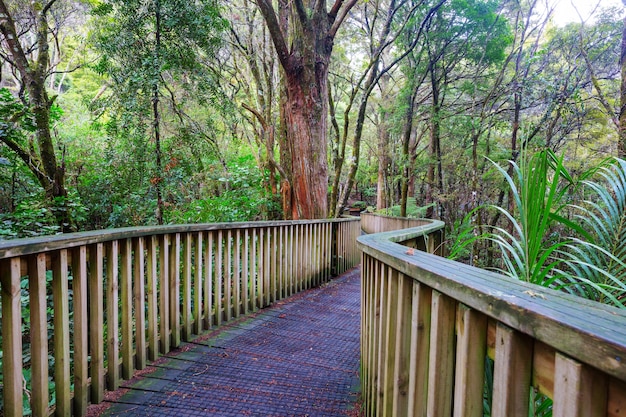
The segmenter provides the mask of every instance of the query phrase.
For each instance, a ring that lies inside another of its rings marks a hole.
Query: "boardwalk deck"
[[[124,384],[125,394],[107,398],[103,405],[91,407],[87,415],[96,416],[329,416],[354,415],[358,392],[360,300],[359,269],[353,269],[323,287],[306,291],[279,302],[255,314],[230,323],[190,343],[162,358],[136,378]]]

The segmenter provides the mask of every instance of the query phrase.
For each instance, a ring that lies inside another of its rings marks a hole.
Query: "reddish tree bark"
[[[289,1],[279,0],[279,18],[270,0],[255,0],[265,20],[283,70],[285,94],[282,104],[285,138],[281,143],[282,165],[285,169],[287,176],[283,189],[283,208],[286,218],[301,219],[324,218],[328,215],[327,123],[328,113],[328,92],[327,85],[329,65],[334,39],[338,29],[357,0],[336,0],[331,9],[327,10],[326,1],[297,0]],[[291,42],[288,47],[287,38]]]

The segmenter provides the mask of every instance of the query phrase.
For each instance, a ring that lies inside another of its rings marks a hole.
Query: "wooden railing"
[[[2,312],[2,358],[3,416],[20,416],[24,414],[23,400],[28,397],[33,416],[46,416],[52,411],[61,416],[83,415],[89,402],[100,403],[106,389],[117,390],[121,379],[131,379],[135,370],[143,369],[151,361],[211,327],[256,310],[299,291],[318,285],[358,263],[360,259],[355,241],[361,230],[358,220],[216,224],[130,228],[62,235],[51,237],[0,242],[0,276]],[[49,373],[49,363],[53,357],[54,369]],[[49,389],[49,376],[54,388]]]
[[[598,416],[623,416],[626,412],[626,313],[621,310],[523,282],[408,248],[403,244],[428,235],[442,226],[439,221],[419,228],[359,237],[359,245],[362,250],[362,331],[361,384],[366,416],[461,416],[528,417],[530,407],[553,400],[552,415],[559,417]]]
[[[361,227],[364,232],[370,234],[411,228],[424,226],[430,224],[430,220],[424,219],[388,216],[364,212],[360,214],[361,220]]]

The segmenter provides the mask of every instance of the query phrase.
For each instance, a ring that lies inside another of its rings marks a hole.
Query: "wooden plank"
[[[233,307],[233,286],[232,265],[233,259],[232,250],[233,242],[232,231],[228,229],[226,236],[225,244],[226,252],[225,250],[224,266],[225,270],[224,279],[224,300],[225,320],[229,322],[232,318]]]
[[[398,378],[395,372],[396,354],[397,350],[395,344],[397,340],[398,328],[398,308],[400,303],[398,299],[399,295],[399,273],[389,267],[387,274],[386,288],[384,290],[384,297],[386,297],[385,328],[386,329],[383,361],[384,365],[383,395],[382,399],[383,403],[383,416],[392,417],[393,413],[395,382]]]
[[[90,314],[89,321],[89,341],[91,349],[91,364],[90,368],[91,386],[91,403],[98,404],[104,399],[105,380],[104,357],[104,250],[104,246],[101,242],[90,247],[89,254],[89,310]]]
[[[46,284],[46,254],[31,255],[28,260],[29,287],[31,352],[31,382],[32,390],[31,409],[34,416],[47,416],[49,412],[48,359],[47,311]],[[3,347],[5,354],[5,360],[12,361],[11,356],[7,360],[6,351]],[[11,328],[5,326],[3,321],[3,330]],[[12,312],[5,316],[11,318]]]
[[[414,280],[412,290],[411,349],[410,363],[409,368],[408,415],[419,416],[425,416],[427,411],[428,395],[429,355],[432,299],[432,289]]]
[[[528,415],[532,361],[533,343],[532,339],[498,322],[496,333],[496,343],[493,398],[492,402],[492,416],[497,417],[524,416]]]
[[[391,241],[402,241],[418,233],[414,230],[371,236],[363,236],[359,238],[361,248],[404,273],[418,278],[427,285],[435,286],[443,293],[525,334],[530,334],[536,339],[552,346],[557,350],[582,363],[588,363],[616,378],[626,380],[626,362],[623,349],[626,345],[626,312],[546,288],[540,288],[528,283],[509,279],[498,274],[465,265],[417,251],[412,255],[403,254],[401,246]]]
[[[258,238],[257,233],[257,229],[252,229],[251,241],[252,245],[251,254],[251,275],[250,282],[251,286],[250,293],[251,310],[256,312],[257,308],[257,285],[259,273],[260,269],[257,264],[257,254],[258,250],[257,243]]]
[[[159,317],[160,351],[163,355],[170,351],[170,314],[169,310],[170,306],[170,256],[170,235],[165,234],[160,238],[159,257],[159,265],[160,269],[159,280]]]
[[[183,341],[188,341],[191,339],[192,325],[192,276],[192,236],[190,232],[183,235],[183,249],[182,268],[183,272],[182,279],[182,320],[181,337]]]
[[[132,377],[134,369],[133,362],[133,317],[132,310],[133,302],[132,279],[132,243],[131,239],[126,239],[122,242],[121,253],[120,295],[121,299],[121,325],[122,363],[122,378],[128,380]]]
[[[146,324],[146,318],[145,313],[146,309],[145,294],[145,289],[146,275],[145,264],[146,260],[145,255],[145,241],[143,237],[139,237],[133,241],[134,247],[134,274],[133,291],[135,318],[135,368],[141,370],[145,368],[147,363]]]
[[[372,313],[371,320],[373,328],[372,334],[370,362],[370,379],[368,396],[370,405],[369,410],[369,415],[375,415],[378,404],[378,390],[380,377],[381,359],[380,349],[382,336],[385,333],[381,327],[381,312],[383,311],[382,300],[383,298],[381,289],[383,288],[384,265],[373,258],[372,271],[372,290],[373,294],[372,303]]]
[[[607,413],[607,391],[608,385],[607,376],[588,366],[584,365],[557,352],[555,363],[555,386],[553,412],[553,417],[604,417]]]
[[[87,254],[86,247],[82,246],[72,250],[72,284],[73,296],[74,330],[73,334],[74,338],[73,372],[74,374],[74,394],[73,411],[74,415],[81,416],[85,414],[88,404],[89,377],[88,366],[89,347],[88,344],[88,314],[87,261]]]
[[[278,249],[277,259],[278,269],[277,273],[278,273],[277,279],[278,287],[277,289],[278,295],[277,294],[278,299],[282,299],[286,297],[285,288],[285,270],[286,264],[284,255],[285,235],[285,228],[281,226],[277,229],[278,231]]]
[[[264,256],[264,278],[263,282],[264,302],[263,307],[270,306],[270,292],[271,268],[270,257],[272,249],[271,242],[271,229],[267,228],[266,231],[265,245]]]
[[[388,345],[386,340],[388,320],[388,308],[389,298],[387,293],[388,281],[388,273],[390,269],[386,264],[379,263],[380,273],[378,282],[379,294],[378,302],[379,302],[377,342],[378,346],[377,350],[375,363],[377,368],[375,387],[376,391],[373,397],[376,404],[376,410],[375,415],[382,416],[385,411],[385,390],[386,366],[385,359],[388,353],[387,349]]]
[[[360,297],[361,307],[360,311],[361,315],[360,322],[360,326],[361,330],[360,335],[360,372],[361,392],[362,398],[366,401],[365,395],[368,391],[369,357],[369,340],[371,332],[371,325],[369,319],[371,304],[370,282],[371,280],[370,261],[371,257],[367,256],[363,253],[362,258],[361,283],[361,290]]]
[[[431,344],[429,358],[428,389],[428,397],[427,412],[429,416],[450,416],[452,411],[452,403],[454,368],[454,337],[456,309],[456,304],[454,300],[434,290],[432,296],[430,338]]]
[[[2,363],[3,379],[3,401],[5,415],[11,417],[23,416],[22,381],[22,340],[21,291],[21,263],[20,258],[13,258],[0,261],[0,275],[2,310],[2,341],[3,359]],[[64,339],[60,334],[59,339]]]
[[[288,276],[287,280],[288,290],[288,295],[291,296],[294,292],[294,284],[295,286],[294,277],[295,260],[294,258],[295,254],[294,249],[295,249],[294,230],[294,226],[290,225],[288,229],[287,250],[287,264],[288,268],[287,272]]]
[[[278,249],[276,246],[276,234],[278,229],[267,229],[272,231],[269,236],[270,253],[269,266],[269,278],[267,283],[269,290],[268,305],[272,303],[276,302],[276,260]]]
[[[538,389],[539,392],[551,398],[554,398],[555,357],[556,351],[549,346],[543,343],[535,341],[534,345],[533,354],[532,386]]]
[[[54,371],[54,375],[56,399],[56,416],[70,416],[72,411],[71,400],[70,348],[69,321],[70,321],[69,312],[68,269],[68,257],[67,250],[61,250],[53,254],[52,259],[52,264],[53,276],[52,287],[54,311],[53,326],[54,324],[54,354],[55,360]],[[21,364],[21,357],[20,360],[17,364]],[[21,387],[21,377],[19,386]]]
[[[202,333],[203,329],[202,310],[202,304],[203,284],[202,280],[203,276],[203,233],[199,232],[199,233],[194,234],[194,249],[195,247],[194,256],[195,260],[194,277],[194,308],[193,312],[194,324],[194,333],[198,335]]]
[[[158,244],[156,236],[150,236],[147,240],[147,250],[146,273],[147,277],[146,286],[147,310],[147,335],[148,341],[147,345],[148,353],[148,359],[154,362],[158,357],[158,281],[158,268],[157,264],[158,256]]]
[[[171,244],[169,265],[170,269],[169,280],[169,310],[170,316],[171,338],[170,344],[174,348],[179,347],[181,342],[181,317],[180,294],[180,275],[181,267],[180,263],[181,241],[181,235],[177,232],[173,237]]]
[[[249,229],[244,229],[243,244],[244,242],[243,249],[242,272],[242,293],[243,313],[247,315],[250,311],[250,284],[249,286],[250,275],[251,275],[249,270],[250,266],[249,260],[250,256],[250,236]]]
[[[213,274],[215,263],[213,258],[214,250],[214,236],[213,232],[209,232],[207,242],[205,249],[205,258],[206,260],[205,265],[204,292],[204,299],[205,303],[204,308],[204,312],[207,330],[213,326],[215,314],[213,312],[213,295],[214,287],[213,283],[214,273]]]
[[[242,311],[241,293],[242,283],[241,284],[242,279],[241,268],[242,270],[241,249],[241,232],[239,229],[235,231],[234,246],[235,251],[233,260],[234,272],[233,281],[234,317],[237,318],[239,317]]]
[[[395,343],[395,352],[394,377],[392,416],[405,416],[409,415],[409,400],[408,396],[409,392],[409,375],[411,354],[412,326],[412,308],[413,286],[413,278],[400,274],[398,276],[397,309],[396,307],[397,314],[395,320],[397,328]]]
[[[215,270],[214,293],[215,321],[216,326],[220,326],[222,322],[222,312],[223,306],[222,299],[223,277],[223,250],[224,242],[223,233],[220,229],[217,234],[217,238],[215,243],[216,247],[215,262]]]
[[[309,223],[304,226],[304,237],[303,241],[304,257],[304,264],[305,288],[307,289],[311,288],[312,284],[311,263],[311,229]]]
[[[483,395],[486,349],[487,317],[462,304],[458,304],[456,323],[457,342],[455,380],[454,385],[454,417],[483,417]]]
[[[107,337],[108,341],[107,346],[107,372],[108,386],[109,390],[114,391],[120,387],[120,370],[119,366],[120,362],[119,329],[119,261],[119,245],[117,240],[113,240],[107,247]]]
[[[609,382],[608,391],[608,408],[607,417],[623,417],[626,412],[626,382],[618,380],[614,378],[610,378]]]

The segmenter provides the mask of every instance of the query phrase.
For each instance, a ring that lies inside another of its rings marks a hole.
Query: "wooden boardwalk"
[[[254,314],[227,324],[201,337],[160,359],[137,377],[123,384],[123,390],[108,394],[104,403],[89,408],[88,415],[93,416],[326,416],[357,415],[360,324],[360,270],[353,269],[320,288],[309,290],[290,297]]]

